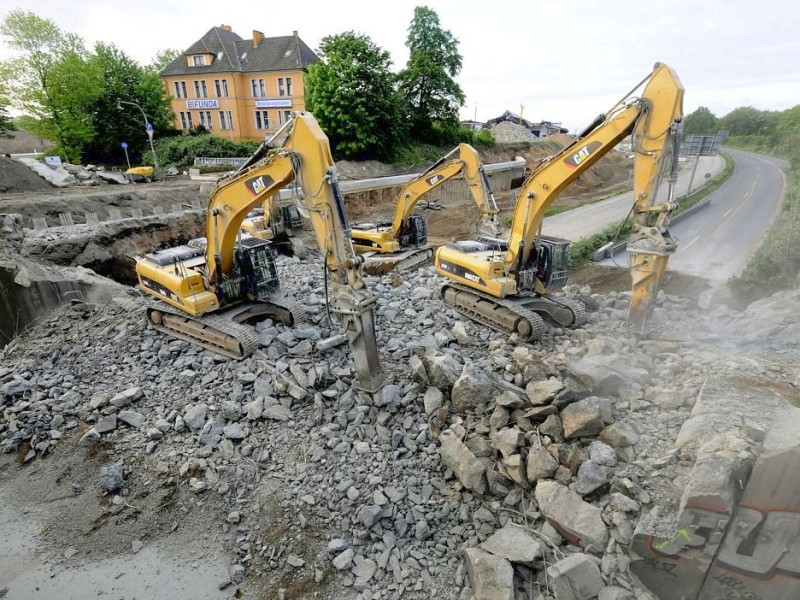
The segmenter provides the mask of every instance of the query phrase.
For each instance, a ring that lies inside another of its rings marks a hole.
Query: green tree
[[[715,134],[719,129],[719,119],[706,107],[702,106],[684,118],[684,127],[683,131],[685,135],[694,134],[704,134],[708,135]]]
[[[137,163],[143,160],[143,156],[151,154],[143,117],[138,108],[129,104],[118,105],[119,101],[137,103],[142,109],[153,126],[157,140],[174,132],[170,102],[156,71],[150,67],[144,68],[114,45],[97,43],[91,61],[102,74],[102,93],[96,98],[92,110],[95,115],[95,136],[92,144],[86,150],[85,159],[94,162],[124,163],[124,153],[120,142],[127,141],[129,158]],[[152,157],[148,156],[146,162],[152,162]]]
[[[68,160],[78,160],[82,150],[94,136],[92,105],[100,90],[99,81],[100,75],[90,62],[82,40],[76,35],[62,32],[53,21],[39,17],[33,13],[17,9],[9,13],[0,26],[0,34],[6,37],[8,46],[20,54],[5,62],[4,66],[9,75],[7,82],[12,103],[27,114],[19,122],[33,134],[56,142],[56,150],[65,154]]]
[[[152,70],[158,73],[170,64],[178,57],[182,55],[182,51],[175,49],[165,49],[158,52],[157,53],[148,66],[148,69]]]
[[[408,30],[406,45],[409,49],[409,58],[406,67],[399,75],[399,89],[409,107],[411,132],[414,138],[435,143],[452,142],[452,139],[441,139],[441,133],[451,134],[458,129],[458,111],[465,101],[465,95],[454,79],[462,69],[462,57],[458,51],[458,41],[450,31],[442,29],[437,13],[425,6],[415,7],[414,16]],[[435,122],[439,128],[434,129]]]
[[[9,132],[16,129],[13,122],[7,113],[7,109],[8,103],[0,98],[0,137],[7,137]]]
[[[397,142],[403,137],[400,98],[394,88],[394,76],[390,70],[391,63],[390,54],[373,43],[368,36],[351,31],[323,38],[318,52],[321,60],[309,67],[306,82],[305,103],[329,138],[333,152],[340,158],[389,158]]]
[[[721,118],[720,123],[721,128],[729,131],[731,136],[760,135],[765,135],[770,133],[773,127],[777,125],[777,118],[768,111],[762,111],[750,106],[746,107],[740,107],[735,109]]]

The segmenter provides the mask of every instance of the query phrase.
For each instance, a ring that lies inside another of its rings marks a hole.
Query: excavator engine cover
[[[265,301],[280,288],[275,259],[275,252],[269,242],[256,238],[243,238],[237,246],[234,255],[234,266],[232,274],[222,284],[223,295],[226,303],[248,299],[254,301]]]
[[[401,231],[400,236],[400,246],[404,248],[409,247],[424,247],[427,243],[427,223],[425,217],[421,215],[410,215],[408,222],[408,226]]]

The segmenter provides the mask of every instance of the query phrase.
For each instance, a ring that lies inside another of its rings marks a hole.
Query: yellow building
[[[266,135],[275,131],[289,119],[293,110],[304,110],[304,75],[309,65],[318,61],[317,55],[298,37],[296,30],[292,36],[268,37],[253,29],[251,40],[243,39],[226,25],[214,27],[159,73],[172,99],[172,109],[176,116],[175,126],[182,130],[189,130],[199,125],[205,126],[211,133],[236,141],[247,139],[262,141]]]

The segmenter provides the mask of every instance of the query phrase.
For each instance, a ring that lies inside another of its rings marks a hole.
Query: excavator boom
[[[269,312],[279,285],[273,252],[269,242],[255,238],[242,238],[240,228],[249,211],[293,181],[302,191],[302,200],[310,214],[320,249],[325,257],[326,273],[331,279],[333,309],[348,336],[361,387],[370,392],[378,390],[382,383],[374,326],[374,297],[366,287],[361,272],[362,262],[353,250],[349,228],[327,139],[311,114],[297,111],[285,127],[286,137],[278,149],[262,145],[251,158],[233,174],[221,180],[209,199],[206,238],[194,244],[152,253],[137,262],[136,268],[142,289],[178,310],[159,308],[150,310],[151,321],[157,328],[230,356],[241,358],[253,352],[255,345],[245,323],[268,316],[292,323],[294,307],[281,305]]]
[[[654,202],[667,157],[676,162],[678,124],[682,117],[683,88],[674,71],[662,63],[656,63],[652,72],[633,91],[646,84],[640,97],[627,96],[608,113],[599,117],[571,144],[536,167],[522,186],[515,207],[508,239],[459,242],[438,248],[435,259],[436,271],[454,282],[443,289],[442,296],[446,303],[474,318],[498,328],[532,338],[544,328],[535,313],[543,314],[563,326],[579,325],[583,319],[583,309],[567,299],[555,297],[552,293],[566,283],[569,242],[540,235],[545,211],[564,189],[627,136],[633,134],[635,157],[634,182],[634,225],[630,245],[633,283],[629,322],[634,331],[642,331],[670,254],[677,245],[666,229],[667,218],[674,206],[671,195],[667,202],[660,204]]]
[[[430,258],[434,252],[427,245],[427,223],[425,217],[414,214],[414,210],[422,198],[456,176],[462,175],[473,199],[480,209],[481,219],[478,229],[482,233],[494,236],[500,235],[499,212],[486,174],[477,152],[472,146],[462,143],[408,183],[400,190],[391,221],[356,224],[353,228],[353,242],[357,251],[364,253],[376,253],[368,256],[369,266],[377,273],[392,267],[408,268]]]

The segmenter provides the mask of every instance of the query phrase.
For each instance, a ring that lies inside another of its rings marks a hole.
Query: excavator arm
[[[414,209],[421,198],[454,177],[462,173],[474,200],[481,212],[481,231],[493,235],[499,235],[498,208],[487,177],[477,152],[470,144],[462,143],[406,185],[400,192],[392,221],[392,232],[396,240],[407,226]]]
[[[531,292],[543,299],[550,293],[549,282],[557,248],[567,248],[561,239],[554,242],[540,234],[546,210],[564,189],[631,133],[635,141],[634,196],[634,223],[631,244],[633,286],[629,322],[634,330],[641,332],[669,256],[677,246],[665,228],[668,215],[674,207],[671,185],[669,201],[658,205],[654,201],[667,158],[672,157],[674,178],[677,155],[678,124],[682,117],[683,88],[675,72],[663,63],[656,63],[652,73],[632,90],[646,84],[639,98],[629,94],[606,115],[601,115],[568,146],[536,167],[522,185],[514,211],[509,238],[505,244],[459,243],[438,248],[435,261],[437,272],[482,294],[463,294],[453,286],[442,295],[452,306],[469,301],[471,314],[487,322],[511,324],[505,328],[512,330],[518,326],[522,309],[507,302],[486,303],[481,297],[512,298]],[[527,305],[537,312],[547,303],[530,300]],[[563,324],[575,324],[579,319],[575,316],[555,319]],[[535,324],[526,324],[523,329],[527,331],[538,328]],[[506,311],[501,319],[498,315],[501,310]],[[551,318],[554,313],[544,310]]]
[[[427,221],[423,215],[412,213],[422,197],[454,177],[463,174],[471,194],[481,213],[481,220],[478,228],[481,233],[495,237],[500,235],[500,226],[497,206],[484,169],[476,151],[467,144],[461,144],[409,182],[401,189],[396,202],[392,220],[372,223],[360,223],[353,226],[353,243],[356,250],[365,254],[368,273],[379,274],[395,268],[401,270],[411,268],[428,260],[433,256],[433,250],[428,244]]]
[[[300,189],[325,261],[326,275],[330,273],[333,309],[348,336],[361,387],[370,392],[378,390],[382,383],[374,324],[375,299],[364,283],[361,271],[362,259],[355,254],[327,138],[311,114],[296,111],[292,119],[272,140],[285,133],[282,145],[276,148],[264,143],[250,159],[234,173],[221,180],[209,199],[204,262],[187,245],[159,255],[155,253],[136,263],[143,289],[194,317],[224,310],[237,315],[237,324],[241,324],[245,315],[257,314],[241,311],[241,305],[253,300],[258,307],[268,304],[277,287],[277,275],[269,243],[265,241],[241,236],[242,222],[252,209],[292,182]],[[220,325],[218,320],[180,320],[162,310],[153,322],[162,329],[232,356],[241,357],[248,351],[232,331],[242,331],[230,325]]]

